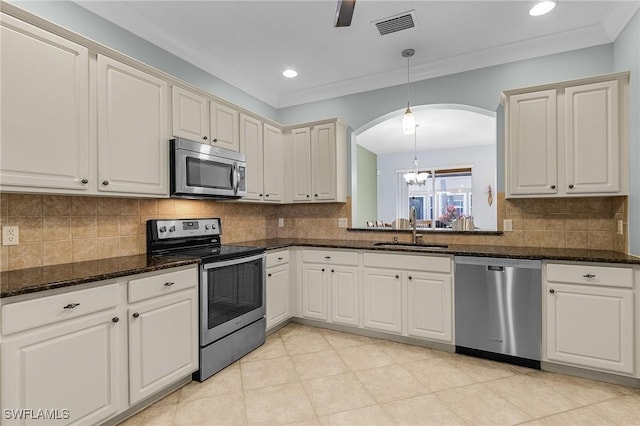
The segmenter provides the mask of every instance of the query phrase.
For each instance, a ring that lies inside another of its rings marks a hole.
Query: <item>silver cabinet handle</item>
[[[595,278],[597,276],[594,274],[588,274],[590,273],[583,275],[584,278],[589,279]]]
[[[70,303],[63,307],[63,309],[73,309],[80,305],[80,303]]]
[[[165,285],[163,286],[170,287],[172,286],[176,283],[172,282],[167,282],[163,284]]]

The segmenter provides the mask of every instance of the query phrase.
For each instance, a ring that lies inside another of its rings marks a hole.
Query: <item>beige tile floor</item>
[[[296,324],[290,324],[268,338],[264,345],[203,383],[192,382],[124,422],[123,425],[364,425],[515,425],[640,425],[640,390],[520,367],[459,355]]]

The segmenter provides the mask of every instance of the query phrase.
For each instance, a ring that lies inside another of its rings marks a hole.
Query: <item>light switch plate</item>
[[[512,227],[512,220],[510,219],[504,219],[503,224],[503,231],[507,232],[511,232],[513,230]]]
[[[2,226],[2,245],[6,246],[17,245],[19,244],[19,226]]]
[[[623,220],[618,220],[617,223],[617,232],[619,235],[623,235],[624,231],[623,228],[623,224],[624,226]]]
[[[284,227],[284,218],[278,218],[278,227]]]
[[[338,226],[341,228],[347,228],[348,224],[348,219],[346,218],[339,218],[338,221]]]

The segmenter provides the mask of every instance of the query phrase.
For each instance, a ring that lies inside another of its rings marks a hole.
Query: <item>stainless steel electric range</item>
[[[221,245],[221,224],[219,218],[197,219],[149,220],[147,224],[147,252],[153,255],[183,255],[202,259],[199,288],[200,304],[199,308],[200,316],[200,370],[194,374],[194,379],[202,381],[264,343],[266,326],[265,315],[265,249],[256,247]]]

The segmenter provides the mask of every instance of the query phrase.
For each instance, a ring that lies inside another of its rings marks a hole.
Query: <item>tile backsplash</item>
[[[351,218],[351,198],[345,203],[274,205],[195,200],[92,197],[1,193],[0,198],[0,225],[19,225],[20,242],[18,246],[1,246],[0,271],[146,253],[146,220],[154,218],[178,218],[221,217],[223,226],[223,243],[234,243],[274,237],[361,240],[392,240],[394,233],[348,231],[338,227],[338,218]],[[424,238],[429,241],[456,244],[477,244],[515,246],[584,248],[627,251],[627,197],[605,197],[562,199],[527,199],[505,200],[502,192],[497,198],[499,230],[504,219],[512,219],[513,231],[498,235],[431,234]],[[617,220],[625,222],[623,235],[617,235]],[[409,240],[410,234],[398,234],[401,241]],[[284,218],[284,227],[278,227],[278,218]]]

